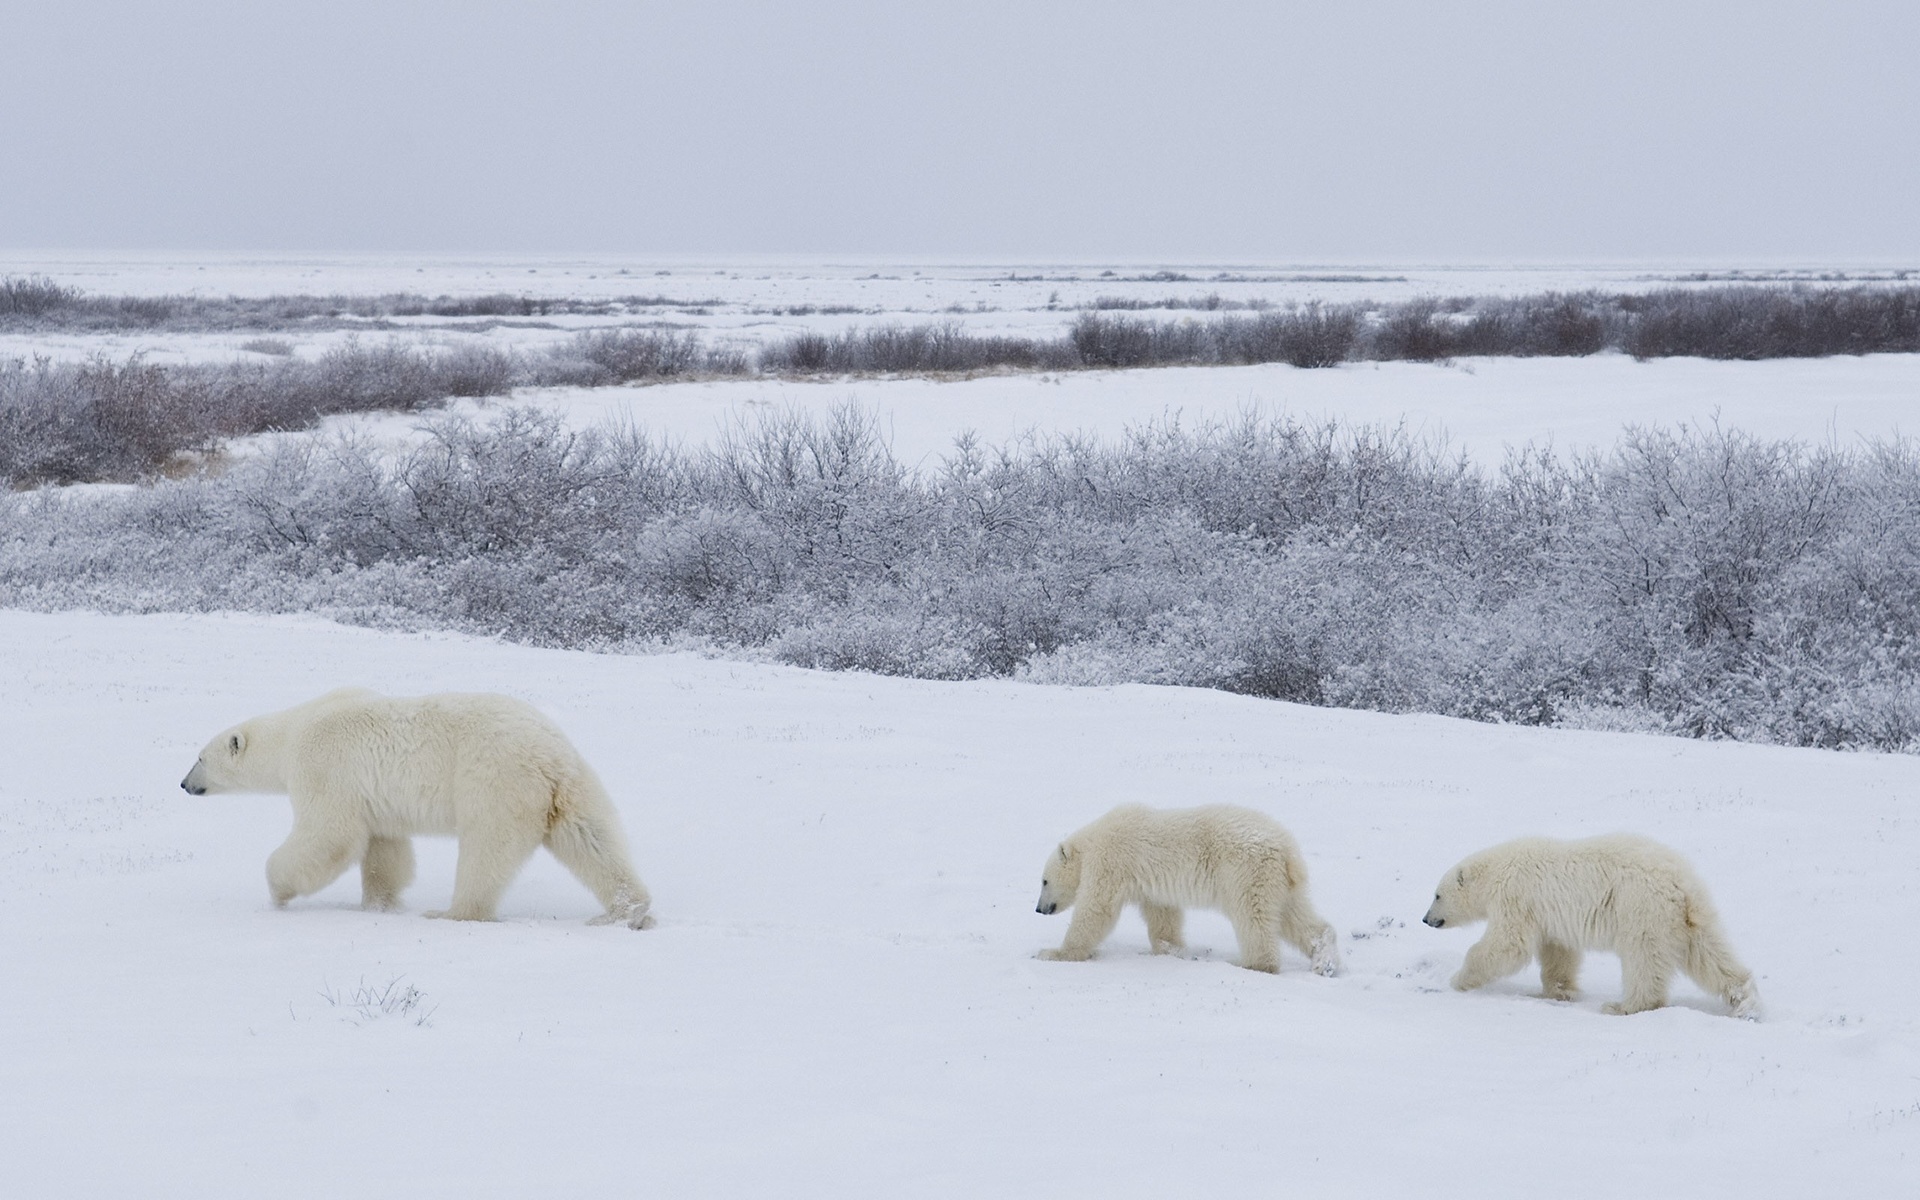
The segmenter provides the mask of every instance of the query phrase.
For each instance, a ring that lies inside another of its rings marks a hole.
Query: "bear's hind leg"
[[[1720,933],[1716,923],[1702,922],[1689,913],[1689,937],[1686,955],[1681,969],[1704,990],[1720,996],[1730,1007],[1734,1016],[1754,1020],[1759,1014],[1759,997],[1750,971],[1739,962]]]
[[[494,921],[500,898],[526,861],[539,845],[540,837],[515,828],[501,830],[460,831],[453,900],[447,909],[425,913],[427,917],[475,921]]]
[[[379,911],[392,911],[400,908],[400,895],[413,880],[415,873],[415,859],[410,838],[372,837],[361,863],[363,908]]]
[[[1280,937],[1307,956],[1315,973],[1327,977],[1337,974],[1340,965],[1337,935],[1331,925],[1318,915],[1304,897],[1296,891],[1283,906],[1280,915]]]
[[[606,910],[590,924],[625,924],[634,929],[652,928],[656,923],[649,913],[651,896],[628,862],[623,840],[617,833],[581,816],[568,816],[556,821],[544,840],[549,851],[594,894]]]
[[[1540,964],[1543,997],[1554,1001],[1570,1001],[1578,995],[1577,981],[1583,955],[1579,949],[1549,939],[1541,942],[1538,954]]]
[[[1158,955],[1177,952],[1184,949],[1183,932],[1183,911],[1181,907],[1142,902],[1140,908],[1147,925],[1151,953]]]

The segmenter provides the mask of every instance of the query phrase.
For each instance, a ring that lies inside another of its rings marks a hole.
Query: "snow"
[[[1920,1182],[1920,1033],[1911,932],[1920,916],[1920,760],[1314,709],[1196,690],[927,683],[678,656],[597,656],[285,618],[0,613],[0,706],[15,750],[0,781],[0,954],[11,986],[0,990],[0,1160],[19,1195],[227,1196],[601,1194],[859,1196],[1168,1196],[1220,1190],[1354,1196],[1899,1195]],[[360,913],[352,879],[280,912],[267,903],[261,865],[289,824],[284,798],[184,796],[176,786],[205,738],[233,720],[351,682],[398,693],[487,688],[528,698],[566,728],[617,796],[662,925],[651,933],[587,926],[592,898],[542,854],[488,926],[422,920],[451,888],[452,845],[427,839],[406,914]],[[1443,986],[1475,934],[1419,926],[1435,878],[1467,851],[1525,832],[1573,836],[1633,829],[1681,848],[1713,888],[1735,947],[1759,975],[1767,1019],[1742,1023],[1682,982],[1673,1008],[1625,1019],[1599,1014],[1619,985],[1612,958],[1590,955],[1580,1001],[1542,1002],[1527,975],[1466,996]],[[1120,801],[1249,803],[1282,819],[1306,849],[1316,904],[1342,932],[1347,973],[1320,980],[1291,952],[1277,978],[1237,969],[1224,920],[1195,915],[1188,958],[1152,958],[1132,916],[1091,964],[1038,962],[1065,924],[1032,912],[1041,861],[1058,837]],[[413,1012],[374,1015],[327,1002],[398,980],[422,994]]]
[[[1027,433],[1079,432],[1110,439],[1150,422],[1229,420],[1246,411],[1391,425],[1403,420],[1415,434],[1441,440],[1486,465],[1498,465],[1508,447],[1550,444],[1562,451],[1613,445],[1625,425],[1719,424],[1759,436],[1845,444],[1915,432],[1915,399],[1920,396],[1920,354],[1742,362],[1676,358],[1645,361],[1608,353],[1588,358],[1473,358],[1446,365],[1404,362],[1348,364],[1334,369],[1303,370],[1284,365],[987,375],[955,380],[899,378],[804,381],[754,379],[604,388],[525,388],[506,401],[455,402],[454,410],[479,415],[508,403],[531,403],[559,411],[578,427],[627,422],[693,446],[711,441],[732,424],[787,410],[819,415],[849,400],[875,413],[902,461],[931,466],[951,451],[955,435],[971,430],[991,445],[1008,443]],[[333,418],[329,429],[355,429],[400,447],[417,439],[422,417],[416,415]]]

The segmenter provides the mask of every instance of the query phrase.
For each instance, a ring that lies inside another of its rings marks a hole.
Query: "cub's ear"
[[[1072,847],[1068,844],[1063,842],[1059,845],[1058,850],[1059,855],[1063,861],[1068,861],[1073,857],[1074,851]]]
[[[243,751],[246,745],[246,737],[244,733],[233,733],[228,740],[228,750],[230,754],[237,755]]]

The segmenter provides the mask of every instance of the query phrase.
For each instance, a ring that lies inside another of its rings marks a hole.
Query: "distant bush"
[[[0,277],[0,330],[95,332],[118,330],[197,332],[395,328],[394,320],[428,316],[450,319],[490,318],[503,319],[569,315],[618,316],[650,308],[700,309],[720,303],[713,298],[691,299],[635,295],[606,299],[539,297],[501,293],[471,297],[430,297],[405,293],[378,295],[278,295],[261,297],[172,295],[146,297],[92,295],[42,277]]]
[[[313,360],[164,367],[135,358],[119,365],[100,358],[81,363],[0,361],[0,480],[12,486],[143,479],[189,456],[212,451],[223,439],[272,430],[298,430],[334,413],[420,410],[454,396],[503,395],[514,383],[515,365],[507,353],[478,345],[422,352],[388,343],[367,347],[348,343]]]
[[[911,471],[893,457],[870,415],[847,408],[824,420],[770,415],[700,449],[679,449],[628,430],[568,431],[553,414],[514,408],[486,422],[441,417],[424,444],[399,458],[338,438],[288,437],[225,471],[109,493],[33,492],[0,496],[0,604],[121,610],[313,611],[367,624],[465,629],[542,644],[596,648],[685,641],[807,665],[950,679],[1014,675],[1052,682],[1184,684],[1317,704],[1836,747],[1920,752],[1920,447],[1902,440],[1849,450],[1763,440],[1724,430],[1629,431],[1614,448],[1567,459],[1529,449],[1489,472],[1399,430],[1251,418],[1202,428],[1152,425],[1111,444],[1058,436],[991,450],[964,438],[936,470]],[[165,373],[135,366],[88,377],[86,392],[136,432]]]
[[[77,290],[60,285],[45,277],[31,276],[27,277],[0,277],[0,317],[9,316],[40,318],[73,306],[80,300],[81,293]]]
[[[785,374],[858,374],[955,373],[998,368],[1030,369],[1059,369],[1081,365],[1072,352],[1053,339],[971,335],[957,321],[909,327],[891,324],[833,334],[801,333],[772,343],[759,350],[758,363],[762,371]]]
[[[1718,288],[1701,291],[1667,291],[1619,298],[1617,302],[1626,318],[1620,347],[1637,357],[1694,356],[1721,359],[1761,359],[1920,351],[1920,290],[1905,288]]]

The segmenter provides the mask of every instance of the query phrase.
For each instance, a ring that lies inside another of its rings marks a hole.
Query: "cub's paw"
[[[1314,939],[1310,947],[1311,968],[1315,974],[1325,977],[1332,977],[1338,974],[1340,969],[1340,962],[1336,935],[1329,931]]]
[[[658,923],[650,913],[643,909],[638,911],[625,913],[605,913],[589,919],[588,924],[596,926],[618,924],[622,924],[634,930],[645,930],[655,928]]]
[[[429,919],[442,919],[458,921],[491,922],[496,919],[491,916],[462,913],[450,909],[425,911],[422,915]]]
[[[1726,994],[1733,1017],[1756,1022],[1760,1017],[1759,998],[1751,983],[1734,985]]]

